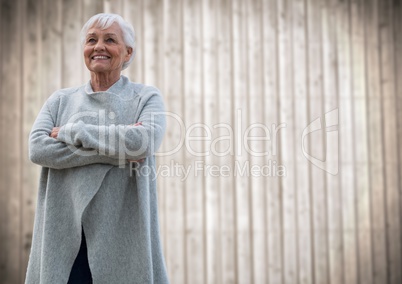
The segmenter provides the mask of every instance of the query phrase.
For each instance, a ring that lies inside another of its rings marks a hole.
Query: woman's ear
[[[131,47],[127,47],[127,51],[126,60],[124,61],[128,61],[131,57],[132,55],[133,57],[133,48]]]

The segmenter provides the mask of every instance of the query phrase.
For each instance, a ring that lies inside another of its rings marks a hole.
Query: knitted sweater
[[[33,126],[29,141],[29,152],[31,161],[42,166],[31,249],[25,284],[48,284],[67,283],[72,266],[80,247],[82,227],[84,230],[88,248],[88,258],[94,284],[139,283],[168,283],[159,234],[156,181],[154,153],[161,143],[165,128],[164,107],[162,97],[156,88],[130,82],[127,77],[121,76],[119,80],[105,92],[93,92],[90,83],[80,87],[60,90],[51,95],[41,110]],[[57,139],[49,137],[52,127],[61,126]],[[134,168],[128,165],[128,160],[137,160],[146,159]],[[143,125],[133,125],[140,121]]]

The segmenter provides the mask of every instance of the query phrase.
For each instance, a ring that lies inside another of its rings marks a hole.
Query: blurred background
[[[1,96],[0,163],[0,282],[11,284],[23,283],[30,249],[40,167],[28,160],[28,136],[34,120],[45,100],[57,89],[85,84],[89,79],[89,73],[83,63],[79,34],[82,25],[97,12],[119,13],[135,27],[137,38],[137,54],[131,66],[124,72],[131,80],[157,86],[163,94],[168,112],[168,129],[158,156],[159,211],[161,232],[168,271],[172,283],[402,283],[402,200],[401,196],[402,152],[399,145],[402,141],[402,8],[399,0],[119,0],[2,0],[0,7],[0,92]]]

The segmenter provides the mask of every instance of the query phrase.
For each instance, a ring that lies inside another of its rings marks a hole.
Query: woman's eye
[[[106,39],[106,42],[115,42],[114,39],[110,38]]]
[[[87,43],[93,43],[97,41],[93,38],[89,38],[87,41]]]

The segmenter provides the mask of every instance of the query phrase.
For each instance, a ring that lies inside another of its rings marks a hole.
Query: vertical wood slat
[[[308,53],[307,84],[308,88],[309,120],[312,122],[322,117],[325,112],[323,109],[324,104],[322,74],[323,74],[322,65],[322,28],[321,30],[322,16],[321,11],[324,1],[307,1],[307,29]],[[319,283],[325,283],[329,282],[329,275],[327,231],[327,205],[325,176],[323,170],[312,164],[310,174],[311,182],[310,187],[312,215],[311,213],[313,249],[313,268],[314,282]],[[320,130],[312,133],[305,139],[308,139],[307,145],[308,153],[313,157],[320,160],[324,160],[325,150],[324,146],[325,144],[324,131],[326,130],[321,128]]]
[[[160,20],[162,15],[163,10],[163,6],[159,5],[159,1],[145,1],[142,6],[143,12],[142,11],[143,23],[141,39],[141,46],[143,47],[142,60],[147,63],[144,69],[143,74],[142,82],[150,85],[159,86],[160,81],[160,73],[159,73],[161,61],[159,49],[163,47],[163,42],[162,44],[163,37],[161,37],[161,30],[162,24]]]
[[[389,283],[402,283],[401,258],[401,232],[399,211],[400,213],[398,198],[400,194],[400,185],[398,181],[398,172],[394,169],[398,169],[398,163],[397,152],[399,143],[396,130],[397,124],[395,87],[394,66],[395,60],[393,30],[393,22],[392,1],[380,1],[379,12],[379,19],[380,23],[379,30],[380,50],[381,94],[383,122],[381,129],[383,147],[383,151],[385,199],[385,206],[387,254],[387,271]]]
[[[366,42],[367,80],[368,102],[368,125],[370,126],[368,144],[369,142],[369,168],[371,198],[372,238],[373,262],[373,283],[387,283],[387,259],[386,244],[385,205],[383,168],[384,167],[382,157],[383,149],[381,129],[382,127],[380,78],[379,39],[379,28],[378,5],[379,1],[373,0],[365,3],[366,7],[365,24],[367,28],[365,35]]]
[[[213,165],[222,166],[217,155],[217,148],[211,142],[218,138],[216,126],[219,122],[219,108],[221,101],[217,94],[219,94],[218,83],[220,73],[218,71],[218,55],[217,32],[215,27],[218,27],[217,16],[217,2],[212,0],[202,1],[201,14],[201,28],[202,68],[201,72],[203,100],[202,107],[203,111],[202,118],[202,122],[211,134],[204,144],[205,155],[204,160],[205,165]],[[215,173],[204,176],[203,200],[204,224],[204,256],[203,260],[204,274],[204,283],[222,283],[222,275],[221,248],[222,244],[221,239],[223,236],[221,229],[221,215],[219,211],[220,199],[228,197],[220,195],[219,178]]]
[[[0,250],[4,251],[4,247],[6,239],[6,215],[3,209],[2,214],[0,214]],[[5,197],[6,189],[4,180],[5,172],[0,168],[0,208],[7,208],[5,207],[6,201],[6,195]],[[1,279],[5,278],[6,271],[6,267],[5,262],[6,262],[6,258],[5,254],[0,254],[0,277]],[[0,5],[0,37],[3,33],[3,31],[5,24],[3,21],[3,3],[1,0]],[[3,73],[3,66],[2,62],[3,54],[3,45],[0,41],[0,70],[2,76]],[[4,160],[4,154],[2,150],[4,141],[0,138],[0,161]],[[3,129],[5,129],[5,122],[2,120],[0,120],[0,135],[3,135]],[[0,104],[0,110],[2,114],[5,109],[4,104]],[[0,77],[0,86],[2,86],[3,84],[3,76]],[[0,98],[2,99],[3,93],[0,87]]]
[[[334,139],[326,139],[326,145],[327,149],[325,159],[328,166],[333,172],[326,174],[328,214],[328,237],[329,271],[329,277],[332,283],[342,283],[344,274],[343,263],[344,256],[343,245],[342,214],[342,198],[339,175],[334,175],[335,172],[339,172],[339,125]],[[334,13],[336,6],[336,2],[327,0],[324,5],[323,14],[323,62],[324,84],[324,107],[325,111],[328,115],[338,113],[337,119],[339,124],[339,111],[337,78],[336,29],[336,13]],[[325,127],[332,122],[325,117]],[[331,131],[325,134],[330,135]]]
[[[134,59],[132,63],[128,68],[128,69],[123,71],[132,81],[137,82],[144,82],[144,53],[143,55],[144,49],[145,39],[143,35],[144,28],[144,13],[142,13],[144,6],[143,0],[130,0],[132,1],[125,0],[124,5],[124,10],[120,13],[124,19],[132,24],[135,32],[135,38],[136,42],[135,55]],[[164,41],[164,33],[160,35]],[[160,9],[164,9],[164,4]],[[158,20],[161,21],[161,19]]]
[[[247,28],[248,72],[248,79],[249,107],[248,111],[249,123],[244,131],[244,136],[243,143],[246,150],[249,154],[249,166],[256,169],[256,172],[247,174],[250,180],[250,233],[252,257],[252,277],[253,283],[267,283],[266,267],[267,267],[265,234],[266,236],[265,225],[266,218],[265,209],[265,195],[266,171],[262,170],[264,165],[269,164],[269,159],[266,154],[265,144],[270,138],[269,128],[266,127],[263,113],[264,101],[263,68],[261,60],[262,56],[263,47],[262,30],[262,14],[261,16],[262,1],[257,0],[247,1],[247,19],[248,23]],[[248,142],[244,139],[250,139]]]
[[[395,65],[394,63],[395,79],[396,77],[395,84],[396,105],[397,121],[397,133],[398,141],[401,142],[402,140],[402,83],[398,78],[402,78],[402,34],[399,28],[402,24],[402,5],[401,1],[396,1],[393,10],[393,17],[394,45]],[[397,174],[399,178],[399,186],[402,186],[402,150],[398,146],[398,170]],[[400,228],[402,228],[402,195],[400,192],[398,199],[399,205],[399,212]],[[400,237],[400,242],[402,242],[402,233]],[[402,253],[402,249],[400,252]]]
[[[263,60],[264,72],[264,89],[265,93],[264,112],[264,119],[268,125],[278,127],[281,122],[279,119],[279,94],[278,90],[279,88],[278,80],[279,76],[278,72],[279,68],[278,29],[278,4],[276,0],[272,0],[268,2],[263,0],[263,20],[264,56]],[[267,255],[268,267],[267,275],[269,283],[283,283],[283,257],[281,249],[283,244],[281,229],[281,198],[280,177],[268,178],[266,187],[267,221]],[[279,140],[273,137],[270,146],[272,160],[279,164],[279,153],[280,147]]]
[[[248,64],[247,57],[247,47],[245,39],[247,36],[247,21],[245,11],[245,2],[238,0],[232,2],[232,9],[231,13],[232,21],[232,48],[233,75],[232,79],[234,98],[234,109],[235,111],[233,124],[235,128],[235,137],[242,137],[243,132],[248,126],[249,93],[247,75]],[[234,189],[235,199],[234,209],[235,213],[236,251],[236,261],[237,283],[252,283],[252,276],[253,267],[250,234],[250,210],[249,179],[244,177],[240,173],[234,177],[235,183]],[[234,142],[235,148],[235,162],[242,167],[246,164],[249,159],[247,152],[245,151],[243,141],[238,139]]]
[[[21,232],[22,236],[22,246],[21,269],[22,281],[26,275],[24,270],[29,258],[31,244],[34,216],[36,205],[38,180],[39,176],[39,168],[32,165],[28,158],[28,153],[27,140],[38,111],[42,106],[41,89],[40,90],[41,74],[41,64],[39,64],[42,52],[41,50],[40,7],[40,2],[32,0],[26,0],[24,4],[22,13],[25,20],[23,22],[23,41],[24,45],[29,46],[29,48],[24,48],[22,56],[23,64],[23,71],[22,78],[23,82],[22,93],[23,97],[22,106],[23,125],[22,126],[22,147],[21,151],[23,163],[22,186],[21,214],[22,222]]]
[[[218,18],[216,27],[219,37],[217,37],[218,43],[217,58],[218,64],[218,82],[217,99],[219,102],[219,118],[218,122],[223,126],[218,128],[218,137],[229,137],[233,135],[234,117],[236,111],[234,107],[234,91],[232,81],[233,72],[232,47],[232,25],[231,18],[232,4],[231,0],[218,0],[217,7]],[[220,209],[221,238],[220,242],[222,275],[220,283],[234,283],[237,279],[236,275],[237,269],[236,239],[235,220],[235,182],[231,176],[224,178],[219,178],[218,185],[221,197],[219,205]],[[233,153],[234,149],[234,141],[228,139],[227,144],[225,141],[219,142],[216,147],[220,154],[226,152]],[[219,163],[231,167],[234,165],[234,159],[232,155],[224,155],[219,158]]]
[[[183,106],[183,60],[182,56],[183,50],[183,13],[181,1],[166,1],[164,7],[164,38],[165,46],[164,75],[165,73],[164,83],[166,95],[166,107],[167,111],[172,113],[177,119],[170,117],[167,118],[167,132],[164,139],[170,141],[168,150],[173,150],[181,141],[184,129],[180,123],[184,119],[183,115],[184,111]],[[166,217],[169,223],[165,232],[166,236],[166,259],[168,272],[171,283],[185,283],[187,270],[186,263],[185,241],[184,236],[185,232],[184,191],[183,182],[180,178],[171,178],[165,184],[169,192],[166,196]],[[182,163],[184,154],[181,148],[167,157],[174,162]]]
[[[278,51],[279,61],[279,89],[280,103],[279,112],[280,122],[286,122],[286,128],[279,133],[280,145],[279,162],[285,166],[287,174],[286,177],[281,179],[282,228],[283,248],[282,246],[283,260],[283,277],[284,283],[294,283],[298,277],[296,237],[296,215],[297,205],[295,186],[296,169],[295,166],[295,146],[294,103],[293,105],[294,95],[293,91],[294,77],[292,71],[293,58],[292,55],[292,23],[293,19],[291,10],[292,4],[282,1],[278,1],[278,43],[279,47]]]
[[[115,13],[117,14],[122,13],[124,7],[123,6],[123,1],[125,0],[103,0],[103,12],[108,13]]]
[[[82,85],[83,83],[83,70],[81,66],[83,61],[82,48],[80,41],[80,33],[82,25],[81,21],[82,17],[81,0],[63,0],[61,4],[62,5],[61,22],[61,31],[62,37],[61,41],[62,55],[61,63],[62,77],[61,84],[63,88]]]
[[[21,187],[22,159],[21,153],[22,143],[22,134],[21,130],[22,122],[22,116],[20,111],[22,103],[21,87],[22,77],[21,79],[22,69],[20,58],[22,53],[22,10],[20,1],[13,1],[3,0],[1,2],[1,23],[2,31],[0,37],[0,41],[2,45],[2,51],[1,56],[2,66],[1,105],[1,110],[0,119],[2,122],[2,136],[6,141],[1,144],[2,157],[1,163],[2,179],[2,191],[4,202],[2,210],[5,217],[2,228],[4,239],[4,246],[2,252],[3,256],[0,266],[3,283],[20,283],[22,274],[21,259],[22,252],[21,241],[21,209],[20,204],[22,191]]]
[[[80,0],[82,1],[79,2],[81,6],[81,11],[82,16],[80,29],[89,19],[89,18],[96,14],[103,12],[103,8],[104,6],[102,1]],[[89,71],[86,68],[85,66],[85,71]]]
[[[366,86],[367,82],[365,74],[366,64],[365,60],[366,52],[365,47],[364,6],[364,1],[351,1],[351,23],[352,63],[351,67],[352,75],[352,85],[354,113],[354,134],[355,144],[360,146],[355,147],[354,158],[354,170],[357,174],[355,175],[356,195],[356,207],[358,258],[359,267],[358,278],[361,283],[372,283],[373,279],[372,275],[373,263],[371,245],[372,240],[371,231],[370,208],[369,175],[368,150],[367,100],[367,93]]]
[[[344,260],[344,279],[345,283],[356,283],[358,279],[357,238],[356,231],[356,214],[355,201],[356,197],[354,175],[353,177],[354,151],[355,147],[353,145],[354,134],[353,123],[353,105],[351,88],[352,86],[352,79],[350,70],[351,66],[350,19],[349,15],[350,11],[349,2],[339,1],[335,7],[336,19],[336,43],[338,62],[338,80],[339,102],[339,123],[341,126],[339,130],[340,144],[340,165],[341,169],[340,176],[343,211],[343,222]]]
[[[293,74],[293,83],[292,92],[294,96],[293,103],[295,104],[294,111],[294,115],[295,163],[295,184],[296,206],[297,258],[297,270],[298,277],[296,280],[300,283],[313,283],[312,266],[312,242],[310,217],[311,213],[310,194],[310,182],[309,178],[310,166],[308,161],[304,156],[302,150],[305,140],[303,136],[303,129],[309,124],[308,119],[308,98],[306,82],[307,80],[307,44],[306,33],[307,23],[306,19],[307,15],[305,1],[295,0],[292,4],[292,54],[293,62],[292,66]]]
[[[200,138],[191,142],[190,137],[205,137],[206,131],[201,127],[197,126],[197,124],[203,123],[202,110],[201,106],[203,101],[202,86],[202,65],[201,50],[202,46],[201,31],[201,3],[188,0],[184,0],[182,4],[183,6],[183,26],[184,30],[183,47],[183,60],[184,64],[183,69],[183,91],[185,96],[183,100],[184,109],[183,116],[186,126],[185,155],[182,163],[187,167],[194,166],[194,172],[188,176],[184,182],[185,194],[185,247],[187,268],[186,273],[186,283],[204,283],[204,251],[203,226],[204,222],[203,201],[204,176],[208,174],[208,170],[203,167],[205,158],[203,154],[204,143]]]
[[[63,58],[62,51],[62,27],[61,23],[62,17],[61,15],[62,11],[62,0],[41,0],[42,14],[41,26],[42,34],[42,56],[41,60],[42,72],[41,81],[42,103],[55,91],[62,87],[62,62]]]
[[[7,196],[6,194],[5,177],[6,173],[3,169],[1,166],[0,171],[0,208],[4,208],[0,215],[0,241],[1,239],[0,246],[1,251],[5,251],[5,247],[7,239],[7,228],[6,203]],[[2,40],[0,43],[0,66],[1,70],[0,83],[0,98],[3,99],[3,90],[1,89],[3,85],[3,63],[4,45]],[[0,254],[0,276],[3,280],[6,276],[7,270],[6,263],[7,259],[5,254]],[[5,17],[3,17],[4,4],[2,0],[0,3],[0,38],[3,34],[3,30],[8,26],[8,23],[6,27]],[[0,121],[0,135],[4,136],[6,127],[5,126],[5,122],[2,118]],[[0,106],[1,113],[5,113],[6,107],[3,102]],[[5,157],[5,153],[1,150],[0,153],[0,161],[3,161]],[[2,149],[5,142],[3,139],[0,139],[0,149]]]

